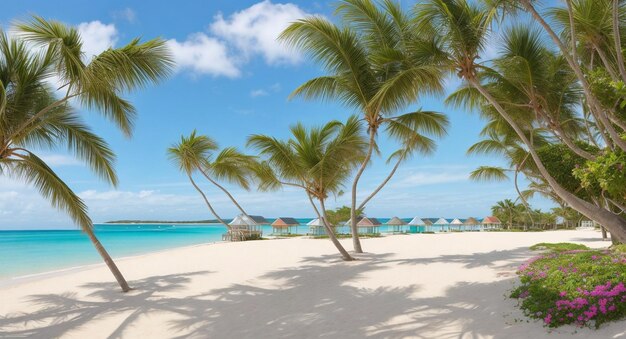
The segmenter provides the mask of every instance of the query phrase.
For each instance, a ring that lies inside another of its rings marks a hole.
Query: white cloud
[[[250,96],[254,98],[257,97],[263,96],[267,96],[269,94],[266,90],[262,89],[255,89],[257,90],[253,90],[250,92]]]
[[[266,88],[255,89],[250,92],[250,96],[253,98],[270,95],[268,94],[272,93],[276,93],[280,91],[281,87],[280,83],[276,83]]]
[[[85,54],[85,58],[89,60],[103,51],[115,45],[118,39],[118,32],[114,24],[104,24],[99,21],[93,21],[87,22],[80,23],[77,27],[83,42],[83,50]]]
[[[270,64],[285,63],[293,64],[301,61],[301,55],[277,41],[279,35],[290,23],[309,15],[293,3],[275,4],[268,0],[265,0],[241,11],[234,13],[225,19],[221,13],[216,16],[214,21],[210,28],[212,33],[234,45],[246,58],[259,54]]]
[[[51,154],[47,155],[42,155],[40,158],[50,166],[54,167],[65,166],[81,166],[83,165],[80,161],[73,157],[67,155],[57,154]]]
[[[403,177],[394,187],[410,187],[440,184],[464,181],[468,180],[469,175],[468,173],[456,171],[440,172],[435,173],[431,171],[425,172],[415,172]]]
[[[113,15],[114,18],[119,18],[125,20],[130,23],[134,23],[136,19],[136,14],[134,10],[128,7],[118,11],[114,12]]]
[[[235,58],[229,55],[228,49],[224,43],[203,33],[196,33],[189,36],[186,40],[182,42],[172,39],[167,42],[176,61],[177,66],[179,69],[187,69],[197,73],[217,76],[236,77],[240,75],[240,71],[234,61]]]

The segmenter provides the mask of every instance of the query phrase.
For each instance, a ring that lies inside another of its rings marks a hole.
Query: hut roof
[[[385,223],[388,225],[397,226],[403,225],[407,225],[407,222],[395,216],[391,219]]]
[[[407,224],[417,226],[425,225],[425,222],[421,219],[417,217],[415,217]]]
[[[489,216],[489,217],[484,218],[482,222],[484,224],[500,224],[501,222],[497,217],[493,216]]]
[[[475,218],[473,217],[471,217],[465,220],[465,224],[474,225],[480,224],[480,222]]]
[[[462,225],[463,223],[460,219],[456,218],[450,222],[450,224],[455,225]]]
[[[274,226],[296,226],[300,224],[296,219],[288,217],[280,217],[274,221],[271,225]]]
[[[346,225],[351,225],[351,218],[349,219],[342,224]],[[358,216],[357,219],[357,225],[364,217],[362,216]]]
[[[229,225],[234,226],[253,226],[262,224],[266,224],[268,223],[266,219],[264,217],[260,216],[249,216],[249,217],[242,214],[240,214],[232,220],[229,224]]]
[[[307,226],[324,226],[323,222],[318,218],[316,218],[307,223]]]
[[[444,218],[439,218],[438,220],[433,223],[436,225],[440,225],[449,224],[449,222]]]
[[[363,217],[357,224],[358,227],[364,227],[379,226],[383,224],[378,220],[375,218],[373,218]]]

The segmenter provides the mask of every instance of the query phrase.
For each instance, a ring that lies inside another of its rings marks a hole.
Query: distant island
[[[103,224],[210,224],[219,223],[219,221],[215,219],[209,219],[211,220],[181,221],[157,220],[121,220],[107,221]]]

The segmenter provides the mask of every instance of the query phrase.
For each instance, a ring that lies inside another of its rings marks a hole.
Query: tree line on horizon
[[[324,221],[329,237],[345,260],[354,259],[336,238],[328,224],[327,198],[349,191],[353,251],[363,252],[356,227],[356,215],[387,185],[401,165],[416,156],[434,153],[437,139],[445,136],[449,123],[445,113],[411,108],[425,95],[439,97],[448,105],[478,112],[486,122],[479,142],[469,148],[468,154],[494,154],[505,160],[508,167],[481,166],[470,174],[474,180],[505,180],[512,177],[521,202],[530,211],[528,200],[534,193],[544,195],[606,227],[615,242],[626,243],[626,68],[623,56],[626,14],[625,2],[617,0],[564,0],[565,5],[541,9],[533,0],[423,0],[406,9],[394,0],[339,0],[333,21],[321,16],[306,17],[291,24],[277,39],[305,54],[324,70],[324,75],[308,80],[291,93],[290,98],[338,102],[359,113],[344,121],[334,120],[316,127],[293,124],[290,138],[281,140],[269,135],[251,135],[246,144],[257,153],[251,156],[231,147],[220,149],[215,141],[194,131],[167,150],[170,158],[189,179],[215,217],[225,226],[194,177],[197,173],[225,194],[243,215],[249,215],[222,183],[227,181],[245,188],[269,191],[290,187],[302,190],[318,218]],[[65,146],[105,181],[115,186],[114,154],[105,141],[87,128],[75,106],[97,110],[130,137],[136,112],[132,104],[121,95],[158,82],[170,74],[174,63],[162,39],[141,42],[138,38],[124,47],[109,49],[96,56],[85,56],[77,29],[35,16],[31,21],[16,24],[17,35],[0,34],[0,174],[32,183],[57,208],[64,210],[87,233],[125,292],[130,288],[94,234],[85,203],[36,154],[36,149]],[[359,180],[380,150],[376,147],[381,137],[395,141],[398,149],[387,156],[390,174],[362,201],[358,202]],[[462,80],[458,89],[444,99],[444,82],[452,75]],[[487,50],[495,40],[498,54],[490,58]],[[521,175],[530,183],[525,190],[517,185]],[[59,89],[49,86],[52,79],[61,80]]]

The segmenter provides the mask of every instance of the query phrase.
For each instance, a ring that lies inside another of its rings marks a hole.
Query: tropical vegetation
[[[118,179],[114,168],[115,154],[104,139],[92,132],[82,119],[78,108],[95,110],[112,122],[127,136],[131,136],[136,113],[134,106],[122,95],[160,81],[170,73],[172,66],[171,58],[163,40],[157,39],[142,42],[137,38],[121,48],[110,48],[95,56],[85,55],[82,41],[77,29],[56,21],[33,17],[31,21],[15,24],[15,34],[10,36],[0,30],[0,175],[25,182],[33,186],[55,207],[67,213],[71,218],[87,235],[115,277],[124,292],[130,289],[128,283],[94,233],[93,224],[84,201],[59,177],[40,155],[41,151],[59,148],[65,148],[84,163],[99,177],[108,184],[117,185]]]
[[[522,284],[512,292],[511,297],[519,299],[519,305],[526,315],[532,318],[539,319],[548,327],[557,327],[567,324],[598,327],[604,323],[626,317],[626,255],[618,250],[592,250],[576,244],[544,244],[536,244],[536,249],[548,249],[547,253],[534,257],[519,267],[518,274]]]
[[[301,124],[297,124],[291,127],[292,138],[285,140],[280,140],[274,137],[265,135],[253,135],[248,138],[248,145],[259,151],[262,160],[257,166],[257,175],[259,182],[259,190],[275,190],[286,186],[293,187],[303,190],[311,205],[315,214],[322,222],[330,239],[340,253],[343,259],[349,261],[354,259],[345,249],[337,239],[333,226],[329,221],[326,206],[326,201],[330,196],[339,194],[356,167],[367,157],[367,140],[364,136],[363,129],[363,123],[353,115],[344,123],[337,121],[332,121],[320,127],[312,128],[307,128]]]

